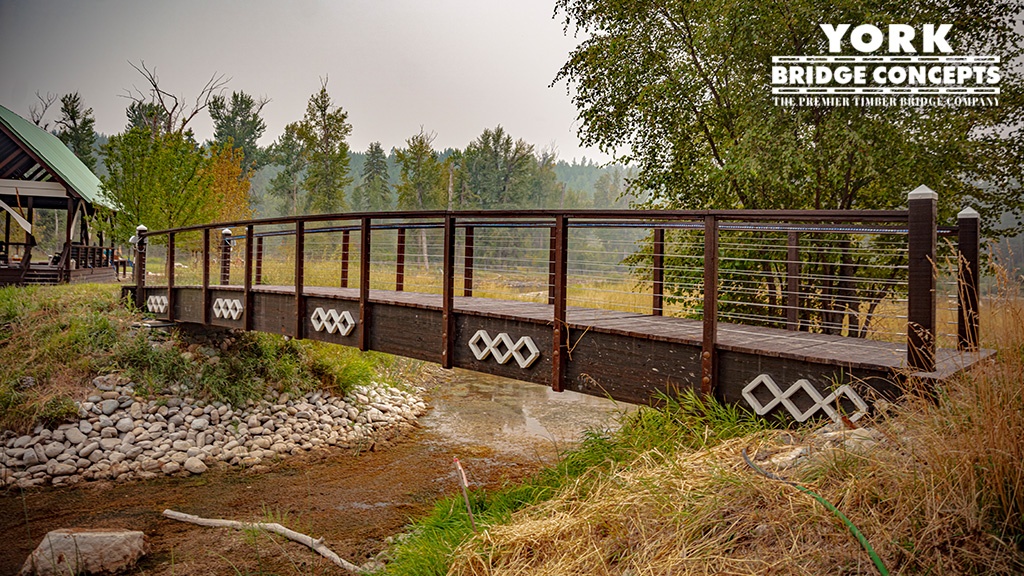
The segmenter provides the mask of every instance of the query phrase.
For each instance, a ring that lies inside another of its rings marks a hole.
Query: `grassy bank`
[[[732,574],[879,574],[867,550],[851,533],[847,525],[808,494],[788,484],[761,476],[743,461],[743,450],[769,471],[805,486],[835,505],[861,532],[886,569],[892,574],[1018,574],[1024,571],[1024,324],[1024,307],[1018,297],[989,303],[985,345],[999,349],[999,359],[945,384],[935,397],[910,397],[863,423],[875,431],[871,442],[822,446],[822,424],[787,430],[772,430],[731,410],[686,398],[661,411],[645,410],[628,419],[617,433],[588,435],[579,449],[529,483],[490,494],[473,494],[478,532],[473,532],[460,499],[442,501],[430,516],[413,524],[409,536],[395,545],[387,574],[515,575]],[[807,454],[788,466],[782,457],[806,446]],[[836,433],[844,440],[851,432]]]
[[[0,429],[26,430],[38,423],[53,424],[76,416],[74,401],[83,399],[92,388],[92,378],[114,372],[133,382],[140,393],[159,394],[172,390],[213,401],[224,401],[239,405],[270,390],[300,392],[315,388],[342,392],[350,386],[367,382],[379,372],[386,370],[393,359],[381,354],[365,354],[348,348],[307,341],[289,341],[274,335],[251,333],[194,333],[175,330],[168,333],[138,327],[144,316],[121,303],[119,285],[68,285],[64,286],[0,288],[0,381]]]

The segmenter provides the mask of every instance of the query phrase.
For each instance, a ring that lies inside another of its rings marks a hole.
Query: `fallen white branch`
[[[310,536],[293,531],[277,523],[263,523],[257,522],[251,523],[219,519],[208,519],[167,509],[163,511],[163,516],[180,521],[208,527],[223,527],[241,530],[254,528],[277,534],[310,548],[343,569],[356,573],[363,573],[361,568],[341,558],[326,546],[323,542],[323,538],[315,539]]]

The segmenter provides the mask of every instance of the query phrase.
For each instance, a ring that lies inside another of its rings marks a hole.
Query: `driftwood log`
[[[277,523],[243,522],[220,519],[209,519],[168,509],[163,511],[163,516],[175,520],[207,527],[223,527],[241,530],[254,528],[277,534],[295,542],[305,545],[341,568],[357,574],[364,572],[361,568],[341,558],[323,543],[323,538],[315,539],[310,536],[291,530]]]

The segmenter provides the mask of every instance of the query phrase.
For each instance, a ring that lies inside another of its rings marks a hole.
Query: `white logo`
[[[761,374],[742,390],[742,395],[758,415],[765,415],[777,405],[781,403],[798,422],[804,422],[820,410],[824,411],[834,422],[841,422],[841,417],[834,407],[837,400],[845,396],[856,406],[857,411],[848,417],[850,421],[856,421],[867,413],[868,409],[867,403],[847,385],[841,386],[827,396],[823,398],[818,390],[806,379],[800,379],[783,392],[769,375]],[[814,405],[806,411],[802,411],[789,399],[801,390],[814,401]],[[773,394],[773,399],[766,404],[762,405],[752,392],[761,385],[765,386]]]
[[[997,106],[1000,92],[1000,57],[994,56],[955,55],[946,38],[953,26],[948,24],[922,26],[920,37],[920,54],[914,43],[918,30],[906,24],[891,24],[885,32],[870,23],[853,27],[849,24],[819,24],[828,41],[830,56],[773,56],[771,71],[772,97],[777,106]],[[842,55],[844,37],[859,55]]]
[[[468,344],[477,360],[483,360],[492,354],[499,364],[505,364],[513,357],[521,368],[529,368],[540,356],[539,350],[531,338],[527,336],[522,337],[515,343],[507,333],[500,333],[492,339],[486,330],[481,329],[476,332],[470,340]],[[528,349],[529,355],[525,357],[522,353],[523,348]]]
[[[317,307],[311,315],[310,319],[315,331],[319,332],[325,330],[329,333],[339,333],[343,336],[348,336],[352,331],[356,324],[351,315],[348,311],[339,312],[333,308],[325,311],[322,307]]]

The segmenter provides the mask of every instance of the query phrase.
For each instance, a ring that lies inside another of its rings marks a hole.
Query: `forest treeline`
[[[100,178],[104,193],[118,209],[112,218],[115,237],[129,237],[140,222],[155,230],[207,222],[290,215],[360,211],[453,209],[618,208],[629,206],[631,199],[626,193],[629,170],[621,164],[602,166],[588,160],[565,162],[553,152],[512,136],[500,125],[483,129],[480,135],[460,149],[434,147],[435,133],[422,128],[395,146],[373,141],[365,151],[352,151],[347,140],[352,130],[346,110],[332,99],[326,79],[308,101],[306,109],[269,147],[257,144],[267,129],[261,113],[270,100],[239,91],[228,92],[225,78],[214,75],[194,100],[171,96],[153,70],[141,64],[135,67],[150,87],[131,94],[124,130],[114,135],[97,134],[92,110],[77,92],[61,96],[58,117],[51,125],[46,119],[48,108],[59,101],[55,95],[38,96],[38,103],[30,109],[30,120],[60,137]],[[213,139],[200,143],[189,124],[199,114],[208,114],[214,125]]]

